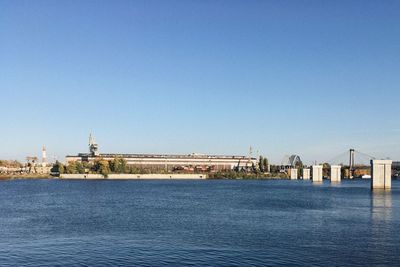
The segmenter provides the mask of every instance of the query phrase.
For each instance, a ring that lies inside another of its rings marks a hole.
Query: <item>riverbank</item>
[[[114,179],[118,180],[129,179],[250,179],[287,179],[287,177],[282,175],[261,173],[242,173],[228,172],[226,173],[194,174],[160,174],[156,173],[150,174],[110,174],[106,175],[96,174],[61,174],[59,179]]]
[[[60,179],[117,179],[115,180],[122,179],[120,180],[127,179],[207,179],[209,175],[205,174],[158,174],[154,173],[156,174],[109,174],[106,176],[99,174],[62,174],[60,175]]]
[[[22,174],[24,175],[19,174],[15,175],[11,174],[3,174],[1,175],[0,176],[0,180],[4,180],[21,179],[51,179],[55,177],[52,177],[48,174]]]
[[[238,172],[232,171],[228,171],[226,172],[222,172],[210,173],[208,177],[210,179],[288,179],[288,176],[284,173],[260,173],[262,172],[254,173]]]
[[[61,174],[60,177],[54,177],[47,174],[20,174],[14,175],[8,174],[0,175],[0,180],[27,179],[95,179],[109,179],[113,180],[136,179],[207,179],[212,180],[225,179],[240,180],[244,179],[253,180],[272,180],[287,179],[287,177],[282,175],[277,174],[265,173],[247,173],[225,172],[220,173],[198,174],[160,174],[156,173],[150,174],[109,174],[105,176],[100,174]]]

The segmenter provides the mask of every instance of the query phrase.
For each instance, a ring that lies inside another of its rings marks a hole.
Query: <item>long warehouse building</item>
[[[161,169],[170,171],[179,170],[215,171],[222,170],[243,169],[250,168],[257,165],[257,159],[252,157],[246,156],[211,155],[197,154],[179,155],[157,154],[102,154],[98,153],[98,145],[90,135],[89,140],[89,153],[80,153],[77,155],[72,155],[66,156],[66,163],[68,164],[73,161],[80,162],[93,162],[99,159],[110,161],[114,160],[116,158],[123,158],[129,166],[133,166],[142,169],[161,170]]]

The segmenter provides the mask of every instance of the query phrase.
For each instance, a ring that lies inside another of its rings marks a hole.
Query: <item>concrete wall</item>
[[[291,169],[290,170],[290,179],[293,180],[297,180],[298,176],[298,170],[293,168]]]
[[[391,187],[391,173],[392,175],[391,169],[392,161],[390,160],[371,160],[371,173],[372,171],[371,180],[371,189],[390,189]]]
[[[323,170],[321,165],[315,165],[313,166],[312,167],[312,181],[315,182],[323,182]]]
[[[310,174],[311,172],[309,168],[304,168],[303,171],[303,180],[310,180]]]
[[[206,179],[208,175],[204,174],[111,174],[106,178],[102,175],[98,174],[61,174],[60,178],[62,179]]]
[[[341,182],[341,166],[337,165],[331,165],[331,182]]]
[[[107,179],[206,179],[208,175],[204,174],[112,174],[108,175]]]

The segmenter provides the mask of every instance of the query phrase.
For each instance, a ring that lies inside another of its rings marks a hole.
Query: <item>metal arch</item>
[[[282,160],[281,165],[284,166],[288,166],[295,167],[297,163],[301,163],[301,159],[299,155],[291,154],[293,155],[285,155],[283,159]]]
[[[301,161],[300,156],[296,155],[291,155],[294,156],[292,162],[291,161],[291,166],[295,167],[297,163],[300,163]]]
[[[295,155],[292,165],[293,163],[293,166],[296,166],[296,163],[300,161],[300,159],[298,155]]]

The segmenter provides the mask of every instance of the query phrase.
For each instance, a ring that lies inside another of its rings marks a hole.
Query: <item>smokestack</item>
[[[46,149],[44,145],[42,148],[42,166],[45,167],[47,163],[47,160]]]

